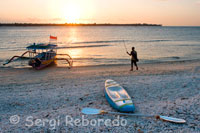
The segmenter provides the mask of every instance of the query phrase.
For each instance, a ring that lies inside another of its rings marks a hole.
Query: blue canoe
[[[105,81],[105,96],[111,106],[115,109],[121,112],[134,112],[135,108],[134,106],[131,98],[128,94],[125,89],[116,82],[113,80],[109,79]]]

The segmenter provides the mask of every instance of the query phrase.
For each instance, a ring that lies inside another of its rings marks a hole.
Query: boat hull
[[[53,59],[49,59],[51,60],[45,60],[40,62],[42,63],[38,66],[37,66],[34,64],[30,64],[30,67],[31,65],[34,69],[39,70],[40,70],[49,66],[55,63],[55,60]]]
[[[131,98],[123,87],[122,87],[116,82],[112,80],[106,80],[105,85],[105,96],[109,104],[115,109],[121,112],[134,112],[135,108],[134,104],[133,103]]]

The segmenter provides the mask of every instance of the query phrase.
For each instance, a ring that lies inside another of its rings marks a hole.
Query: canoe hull
[[[134,112],[135,110],[135,106],[132,104],[126,105],[122,107],[119,106],[110,98],[106,92],[105,91],[105,96],[109,104],[115,109],[121,112]]]
[[[105,85],[105,96],[109,104],[115,109],[121,112],[134,112],[135,108],[135,107],[130,97],[123,87],[122,87],[116,82],[112,80],[106,80]],[[115,94],[115,92],[118,97],[117,99],[114,94]],[[123,97],[119,97],[120,95],[125,96]]]

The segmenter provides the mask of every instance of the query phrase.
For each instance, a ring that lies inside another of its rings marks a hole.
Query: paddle
[[[177,123],[185,123],[187,122],[183,119],[176,118],[170,117],[159,115],[152,115],[136,114],[123,113],[115,112],[110,112],[103,110],[92,108],[83,108],[82,111],[83,114],[89,115],[92,114],[90,115],[103,114],[109,114],[124,115],[131,116],[146,117],[156,117],[154,118],[170,122]]]

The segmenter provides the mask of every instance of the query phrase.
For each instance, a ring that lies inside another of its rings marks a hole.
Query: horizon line
[[[12,23],[0,23],[0,26],[162,26],[162,24],[157,24],[141,23],[123,23],[125,24],[121,23],[123,24],[118,23],[120,24],[112,23],[20,23],[14,22]]]
[[[200,27],[200,25],[169,25],[157,24],[141,23],[118,23],[120,24],[114,23],[33,23],[21,22],[17,22],[1,23],[0,21],[0,26],[160,26],[164,27],[162,26],[171,27],[169,26],[174,27]]]

